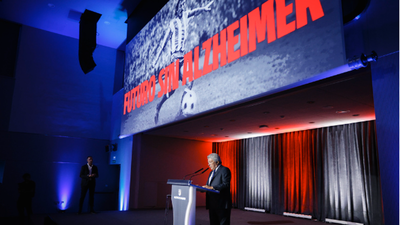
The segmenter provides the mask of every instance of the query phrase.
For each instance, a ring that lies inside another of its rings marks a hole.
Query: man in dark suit
[[[207,156],[209,166],[211,170],[207,183],[208,184],[202,187],[213,190],[218,190],[220,193],[216,193],[206,192],[206,207],[209,211],[210,225],[230,225],[230,218],[232,202],[231,198],[230,189],[231,173],[229,168],[223,166],[220,158],[217,153],[213,153]]]
[[[87,158],[87,164],[83,165],[81,168],[80,174],[81,180],[81,195],[79,203],[79,215],[82,211],[82,208],[85,197],[88,190],[89,190],[89,200],[90,212],[94,214],[95,212],[93,206],[94,208],[94,195],[95,189],[96,179],[94,179],[98,177],[98,168],[94,165],[93,164],[93,159],[90,155]]]

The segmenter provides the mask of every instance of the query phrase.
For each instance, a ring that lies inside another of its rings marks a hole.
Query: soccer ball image
[[[194,113],[196,109],[197,96],[196,96],[195,92],[187,88],[186,88],[184,92],[181,104],[181,111],[183,116],[186,116]]]

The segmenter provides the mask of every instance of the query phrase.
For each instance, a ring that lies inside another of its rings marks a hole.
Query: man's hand
[[[208,189],[213,190],[215,189],[211,186],[205,185],[201,187]]]

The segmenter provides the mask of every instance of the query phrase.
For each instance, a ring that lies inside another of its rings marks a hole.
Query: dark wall
[[[33,200],[34,213],[49,213],[56,212],[64,207],[61,203],[63,200],[68,212],[78,212],[78,203],[80,195],[80,181],[79,174],[81,166],[85,164],[87,155],[92,155],[94,159],[94,164],[98,166],[99,170],[99,177],[97,181],[95,200],[96,210],[117,210],[118,179],[119,167],[109,165],[108,160],[108,156],[104,151],[104,147],[108,142],[108,140],[101,140],[82,138],[56,137],[39,134],[35,134],[7,132],[1,132],[0,141],[2,143],[1,152],[1,159],[5,161],[5,166],[3,183],[0,186],[0,216],[12,216],[17,214],[16,209],[16,205],[19,194],[17,188],[19,183],[23,181],[22,176],[25,173],[30,173],[32,180],[36,182],[36,194]],[[87,199],[83,210],[87,208]]]
[[[0,20],[0,30],[9,32],[2,32],[2,35],[0,37],[0,61],[2,62],[2,66],[0,68],[0,75],[5,76],[14,77],[16,64],[19,36],[21,26],[20,25],[3,20]]]
[[[47,134],[52,135],[74,136],[101,139],[109,139],[110,132],[112,99],[116,57],[117,50],[101,46],[96,47],[93,55],[97,65],[93,71],[85,75],[79,66],[78,53],[79,40],[29,27],[23,26],[21,32],[16,73],[16,77],[9,131]]]
[[[9,126],[9,122],[11,114],[12,98],[14,90],[15,79],[12,77],[4,76],[0,75],[0,97],[1,95],[0,102],[1,107],[0,114],[0,131],[7,131]],[[0,63],[1,67],[2,63]]]
[[[386,0],[381,1],[375,0],[371,0],[367,9],[361,14],[359,19],[351,21],[344,26],[344,30],[346,49],[346,54],[348,58],[361,55],[361,53],[369,54],[373,51],[376,51],[380,58],[399,50],[399,8],[398,10],[399,3],[398,1]]]
[[[8,22],[9,21],[0,20],[0,30],[9,32],[3,32],[0,36],[0,96],[2,96],[0,99],[1,110],[0,111],[0,130],[4,131],[8,130],[8,126],[10,117],[13,93],[14,89],[15,79],[15,70],[17,59],[19,37],[21,26],[17,24]]]
[[[166,200],[166,195],[171,193],[171,186],[166,184],[168,179],[182,179],[187,174],[192,173],[202,168],[208,168],[207,155],[212,152],[212,144],[213,143],[173,138],[136,134],[133,139],[132,166],[130,201],[130,208],[165,208]],[[192,178],[194,184],[205,185],[209,172]],[[197,192],[196,206],[205,206],[205,194]]]
[[[373,85],[377,132],[378,134],[377,139],[379,154],[380,171],[382,188],[382,195],[384,207],[385,224],[399,224],[399,138],[399,54],[397,53],[383,58],[379,62],[372,66],[372,73]]]
[[[79,173],[81,166],[85,164],[87,155],[92,155],[95,163],[99,168],[99,177],[97,181],[95,200],[95,210],[117,210],[119,179],[119,165],[109,165],[109,155],[104,152],[105,146],[110,143],[111,115],[114,75],[116,71],[117,50],[98,45],[94,53],[94,57],[98,66],[90,73],[85,75],[79,67],[78,52],[78,40],[22,25],[22,29],[3,29],[1,39],[18,36],[16,43],[17,47],[10,54],[16,55],[14,75],[10,76],[6,73],[0,74],[1,113],[0,122],[0,161],[4,168],[4,174],[0,189],[0,216],[17,216],[16,203],[18,196],[18,183],[22,181],[22,175],[28,172],[36,183],[37,189],[33,201],[34,213],[50,213],[66,207],[68,211],[77,211],[80,192],[80,182]],[[8,61],[0,61],[0,68],[7,66]],[[14,28],[20,25],[9,23]],[[86,199],[84,210],[88,207]],[[3,31],[11,35],[4,35]]]
[[[124,84],[123,85],[124,79],[124,75],[125,57],[125,48],[124,51],[120,50],[117,50],[116,59],[115,72],[114,79],[114,83],[113,94],[115,94],[123,88]]]
[[[142,0],[139,4],[136,5],[136,1],[125,0],[120,4],[127,9],[128,17],[127,21],[128,27],[126,43],[129,43],[144,26],[156,15],[169,0],[165,0],[151,1]]]
[[[361,15],[359,20],[352,21],[344,27],[345,34],[346,52],[348,58],[361,55],[361,53],[369,54],[375,50],[379,56],[378,62],[371,63],[371,72],[376,119],[377,139],[379,154],[380,173],[381,177],[383,206],[384,210],[385,224],[399,224],[399,173],[399,82],[399,58],[398,54],[399,48],[399,1],[383,0],[385,1],[371,0],[368,8]]]

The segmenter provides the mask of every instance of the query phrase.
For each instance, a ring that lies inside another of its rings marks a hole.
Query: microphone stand
[[[202,174],[209,170],[209,168],[205,169],[203,172],[196,174],[192,175],[189,179],[190,180],[194,177]]]
[[[184,176],[183,180],[185,180],[185,179],[187,176],[196,174],[204,169],[202,168],[193,173],[188,174]]]

